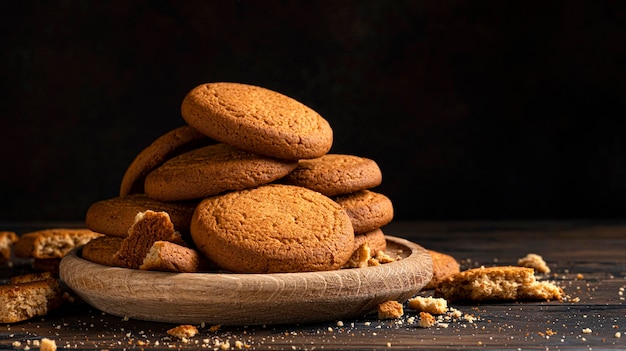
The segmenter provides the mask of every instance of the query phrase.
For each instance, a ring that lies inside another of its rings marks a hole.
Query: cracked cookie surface
[[[268,89],[246,84],[221,82],[202,84],[191,90],[184,99],[181,106],[181,114],[187,123],[215,140],[253,152],[273,157],[296,160],[314,158],[324,155],[330,150],[333,140],[333,132],[328,122],[313,109],[290,97]]]
[[[318,271],[340,269],[352,255],[354,242],[353,230],[350,220],[341,207],[328,197],[308,189],[294,186],[276,184],[263,186],[255,189],[233,192],[205,199],[197,207],[192,221],[191,234],[195,244],[208,258],[222,268],[237,273],[264,273]]]

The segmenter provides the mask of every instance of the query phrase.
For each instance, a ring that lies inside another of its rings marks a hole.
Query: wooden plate
[[[432,278],[432,263],[429,253],[419,245],[400,238],[387,236],[388,254],[399,255],[404,258],[394,262],[372,267],[319,272],[267,274],[187,273],[171,273],[136,270],[104,266],[80,258],[80,249],[76,249],[62,259],[60,266],[60,275],[65,284],[89,304],[109,314],[142,320],[186,324],[250,325],[317,322],[361,317],[375,310],[378,304],[390,300],[403,302],[417,293]]]

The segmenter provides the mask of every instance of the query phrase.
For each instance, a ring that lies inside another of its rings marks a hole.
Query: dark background
[[[117,195],[124,169],[141,150],[165,132],[184,123],[178,110],[186,92],[204,82],[233,81],[263,86],[289,95],[312,107],[328,120],[336,133],[332,152],[355,154],[377,160],[383,172],[383,184],[376,189],[393,200],[397,219],[487,219],[624,218],[626,211],[626,5],[620,1],[565,1],[561,2],[493,1],[78,1],[0,1],[1,107],[0,221],[53,220],[82,220],[90,203]]]

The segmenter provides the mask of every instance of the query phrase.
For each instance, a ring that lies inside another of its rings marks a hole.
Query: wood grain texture
[[[166,332],[177,324],[127,319],[100,311],[79,299],[46,316],[20,323],[0,326],[0,349],[35,349],[33,342],[44,337],[52,338],[60,348],[75,350],[151,350],[155,351],[217,349],[229,341],[231,350],[236,350],[235,341],[246,344],[245,350],[417,350],[626,350],[625,324],[626,320],[626,222],[580,221],[572,222],[555,221],[483,222],[409,222],[395,221],[385,227],[385,233],[405,238],[422,246],[449,254],[459,260],[463,269],[480,266],[515,264],[519,258],[531,252],[541,254],[553,271],[546,279],[554,280],[572,298],[567,301],[521,301],[501,303],[453,304],[449,306],[477,318],[473,321],[460,318],[432,328],[418,328],[419,313],[404,306],[404,316],[396,320],[379,320],[375,312],[354,318],[342,318],[316,323],[290,323],[262,326],[233,326],[197,325],[199,333],[187,342],[172,337]],[[0,267],[0,278],[6,280],[10,276],[32,271],[29,261],[15,260],[13,266]],[[21,233],[56,226],[52,223],[29,222],[18,225],[10,224],[0,225],[4,229]],[[425,290],[417,294],[428,296],[433,290]],[[302,314],[311,313],[302,307]]]
[[[432,265],[430,256],[421,246],[401,238],[387,237],[389,253],[400,253],[403,258],[398,261],[373,267],[320,272],[269,274],[185,273],[177,274],[136,270],[104,266],[90,262],[79,257],[80,251],[74,251],[62,260],[60,268],[61,279],[75,292],[91,305],[109,314],[142,320],[175,323],[200,323],[228,325],[251,325],[317,322],[364,316],[376,308],[378,304],[390,300],[403,302],[417,293],[432,277]]]

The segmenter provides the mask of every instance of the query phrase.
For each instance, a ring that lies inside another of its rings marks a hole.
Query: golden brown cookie
[[[144,193],[144,180],[145,176],[168,159],[193,149],[211,144],[215,142],[189,125],[184,125],[168,132],[155,140],[137,155],[126,170],[121,182],[120,189],[120,197],[135,193]]]
[[[208,259],[204,255],[193,249],[170,242],[166,241],[155,241],[152,245],[149,251],[145,257],[142,264],[139,268],[143,270],[149,270],[184,273],[194,273],[208,270],[210,266]]]
[[[198,201],[176,202],[164,202],[152,199],[144,194],[133,194],[122,197],[118,197],[99,201],[92,204],[87,211],[85,221],[86,227],[97,232],[113,236],[124,237],[128,236],[128,230],[134,222],[137,214],[149,210],[168,213],[176,229],[183,233],[188,233],[192,215]]]
[[[367,242],[371,252],[372,256],[374,256],[380,251],[386,251],[386,239],[383,231],[379,228],[373,230],[366,233],[360,234],[356,234],[354,242],[355,242],[354,248],[357,249],[362,245]]]
[[[381,227],[389,223],[393,219],[394,211],[391,200],[385,195],[368,190],[363,190],[352,193],[338,196],[333,198],[347,213],[351,220],[356,234],[365,233]]]
[[[34,317],[45,316],[48,312],[61,306],[63,301],[62,294],[62,290],[58,280],[52,276],[37,274],[29,274],[19,277],[14,277],[10,284],[0,286],[0,323],[14,323],[26,320]]]
[[[341,207],[329,198],[305,188],[285,185],[267,185],[253,189],[234,192],[205,199],[198,205],[192,221],[191,234],[198,249],[221,268],[238,273],[257,273],[319,271],[339,269],[347,262],[353,253],[354,237],[353,230],[350,220]]]
[[[437,251],[431,250],[427,250],[431,257],[432,261],[433,271],[433,275],[431,279],[427,285],[422,289],[426,290],[431,289],[435,289],[442,280],[448,276],[460,272],[460,266],[455,258],[451,256]]]
[[[107,235],[92,240],[83,246],[82,251],[82,258],[90,261],[96,263],[109,266],[120,266],[120,264],[115,257],[115,254],[119,251],[122,241],[125,239],[121,237]]]
[[[329,123],[315,111],[290,97],[262,87],[236,83],[208,83],[196,87],[187,94],[182,103],[181,112],[184,119],[188,124],[212,138],[248,151],[273,157],[292,160],[314,158],[326,154],[332,146],[333,134]]]
[[[169,160],[148,175],[145,181],[145,191],[148,196],[164,201],[175,201],[202,198],[218,194],[227,191],[247,189],[272,182],[285,176],[297,166],[297,162],[277,159],[252,153],[221,143],[193,150]]]
[[[375,187],[381,184],[382,180],[382,174],[376,162],[370,159],[352,155],[336,154],[328,154],[318,158],[309,160],[300,160],[297,168],[281,181],[287,184],[294,185],[308,188],[319,192],[327,196],[333,196],[351,193]]]
[[[0,265],[3,265],[9,263],[11,259],[12,248],[15,242],[17,242],[18,238],[17,233],[10,231],[0,231]]]
[[[62,258],[74,248],[85,244],[91,240],[104,235],[87,229],[81,228],[56,228],[52,229],[48,229],[31,232],[21,235],[19,239],[14,246],[15,257],[42,259],[55,259]]]
[[[561,300],[563,295],[562,289],[547,281],[537,281],[532,268],[509,266],[497,266],[476,268],[450,275],[442,280],[435,290],[435,296],[444,298],[449,301],[475,301],[498,300]]]
[[[174,226],[166,212],[157,212],[148,210],[137,214],[135,221],[129,230],[129,236],[123,239],[120,245],[120,249],[115,253],[113,259],[117,261],[122,267],[134,269],[139,269],[154,242],[159,241],[169,241],[181,245],[186,245],[179,232],[175,230]]]
[[[382,320],[389,319],[396,319],[401,317],[404,313],[402,304],[396,301],[391,300],[382,303],[377,306],[378,319]]]

